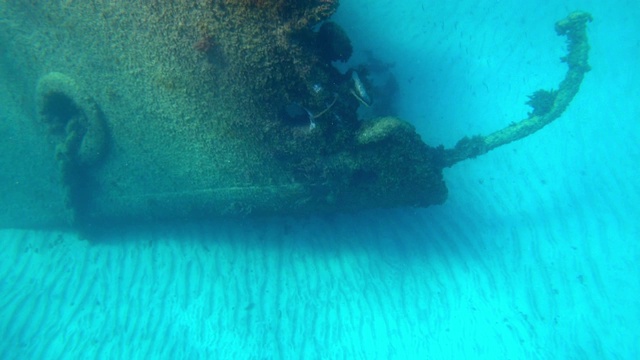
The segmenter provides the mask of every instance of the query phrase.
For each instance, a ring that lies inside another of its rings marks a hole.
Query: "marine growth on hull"
[[[60,4],[45,1],[9,2],[3,7],[7,17],[0,25],[7,35],[7,56],[30,82],[26,93],[18,84],[12,88],[17,97],[32,99],[33,121],[10,124],[38,154],[47,153],[42,173],[34,174],[32,168],[24,165],[22,183],[52,195],[46,204],[30,191],[9,191],[5,203],[29,203],[32,210],[28,217],[23,207],[15,206],[0,221],[9,226],[54,225],[74,224],[83,228],[114,222],[236,215],[339,212],[382,207],[424,207],[445,202],[448,192],[441,173],[445,168],[531,134],[557,119],[569,105],[589,69],[586,27],[592,16],[578,11],[556,23],[556,33],[567,38],[566,75],[557,87],[533,91],[528,102],[532,109],[527,117],[491,134],[464,137],[451,149],[425,144],[410,123],[394,116],[394,110],[370,75],[377,69],[392,66],[371,60],[365,65],[345,67],[353,52],[350,36],[331,18],[338,6],[338,0],[254,0],[154,1],[114,3],[92,0]],[[389,80],[386,92],[398,87]]]

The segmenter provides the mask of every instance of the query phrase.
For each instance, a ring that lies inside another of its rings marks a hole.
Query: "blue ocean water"
[[[590,12],[595,20],[588,26],[592,67],[575,99],[560,119],[532,136],[444,171],[450,195],[445,205],[422,209],[403,209],[346,215],[224,220],[113,231],[89,243],[72,233],[16,230],[1,230],[0,295],[0,354],[3,359],[114,358],[233,359],[363,358],[434,359],[640,359],[640,267],[640,188],[638,162],[640,151],[640,71],[637,65],[640,6],[630,1],[574,1],[543,4],[503,1],[464,2],[437,4],[411,0],[358,2],[344,0],[334,19],[346,29],[356,49],[351,63],[378,61],[385,65],[379,76],[395,76],[398,86],[394,105],[398,115],[412,123],[427,143],[451,146],[463,135],[486,134],[527,116],[526,97],[537,89],[555,87],[566,69],[557,59],[565,53],[564,41],[553,32],[553,23],[577,8]]]

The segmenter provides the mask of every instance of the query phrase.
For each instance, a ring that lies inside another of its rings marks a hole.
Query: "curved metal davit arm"
[[[465,137],[458,141],[454,148],[445,150],[443,167],[450,167],[460,161],[484,154],[498,147],[523,138],[534,133],[560,117],[578,91],[585,74],[589,71],[588,58],[589,45],[586,33],[586,24],[592,20],[591,15],[585,12],[573,12],[566,18],[557,22],[555,26],[557,34],[567,36],[568,54],[560,59],[568,65],[568,70],[564,79],[560,84],[558,90],[551,91],[539,90],[532,94],[528,103],[533,109],[528,118],[511,124],[500,130],[486,136]]]

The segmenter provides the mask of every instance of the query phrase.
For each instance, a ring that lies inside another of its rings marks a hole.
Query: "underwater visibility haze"
[[[640,6],[630,1],[576,1],[547,3],[496,1],[434,3],[426,1],[251,0],[31,1],[8,0],[0,3],[0,253],[0,359],[151,358],[315,359],[354,358],[413,359],[640,359],[640,245],[639,100]]]

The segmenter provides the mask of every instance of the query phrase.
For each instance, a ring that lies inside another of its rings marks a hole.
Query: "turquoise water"
[[[395,111],[414,124],[426,142],[451,146],[462,136],[494,131],[527,115],[526,96],[539,88],[554,88],[566,70],[557,59],[564,54],[564,40],[554,34],[553,23],[575,9],[589,11],[595,19],[589,26],[592,68],[574,101],[559,120],[530,137],[444,171],[450,194],[444,206],[345,215],[225,220],[202,223],[115,229],[88,243],[72,233],[16,230],[0,230],[0,355],[1,359],[123,358],[341,359],[345,358],[418,359],[640,359],[640,267],[640,172],[637,159],[640,155],[640,71],[638,67],[640,6],[632,2],[554,2],[544,5],[500,1],[460,2],[435,6],[414,0],[361,2],[344,0],[334,19],[348,31],[356,50],[352,62],[366,61],[369,53],[388,66],[398,83]]]

